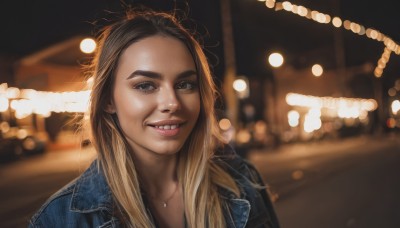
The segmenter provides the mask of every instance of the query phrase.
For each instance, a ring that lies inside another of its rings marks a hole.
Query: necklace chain
[[[168,203],[173,197],[177,191],[178,189],[178,185],[177,183],[174,191],[169,198],[168,198],[161,203],[163,203],[163,207],[166,208],[168,205]]]
[[[173,198],[178,189],[178,184],[176,184],[175,189],[167,199],[163,200],[161,200],[162,205],[165,209],[168,205],[168,202]],[[154,200],[158,200],[157,201],[159,200],[156,198],[150,197]]]

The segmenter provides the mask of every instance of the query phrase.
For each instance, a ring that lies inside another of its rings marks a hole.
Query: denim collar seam
[[[241,224],[244,224],[241,227],[245,227],[249,219],[250,214],[251,206],[250,202],[246,199],[230,199],[229,201],[234,204],[231,206],[235,207],[239,207],[241,209],[242,213],[243,214],[239,217],[243,219],[244,220],[240,220],[239,218]],[[235,223],[234,226],[237,228],[241,228],[239,227],[237,227]],[[238,219],[236,219],[232,222],[238,221]],[[230,208],[233,210],[234,210],[234,208]],[[232,215],[231,216],[232,218]]]
[[[96,205],[94,205],[89,208],[86,207],[89,205],[78,205],[77,207],[77,197],[82,196],[83,196],[87,194],[90,194],[83,191],[81,191],[81,186],[86,184],[87,186],[87,180],[89,180],[91,176],[97,176],[102,174],[97,173],[93,173],[95,167],[96,168],[93,163],[89,169],[84,173],[82,174],[81,178],[78,179],[74,187],[71,199],[70,208],[71,211],[76,212],[84,213],[88,213],[101,210],[112,211],[112,203],[110,199],[112,199],[110,191],[106,191],[106,193],[101,195],[105,200],[106,198],[105,203],[99,202],[98,201]]]

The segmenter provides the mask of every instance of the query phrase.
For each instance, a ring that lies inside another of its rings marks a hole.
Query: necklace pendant
[[[167,203],[165,202],[163,202],[163,207],[166,208],[167,207]]]

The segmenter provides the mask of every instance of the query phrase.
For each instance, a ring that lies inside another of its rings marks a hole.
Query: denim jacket
[[[32,218],[28,227],[78,227],[82,228],[91,227],[122,227],[122,225],[117,217],[113,216],[114,206],[112,194],[102,172],[98,168],[98,164],[95,160],[91,165],[82,175],[67,185],[50,197],[47,201]],[[228,149],[219,154],[216,158],[222,163],[238,184],[242,196],[238,198],[232,193],[226,190],[220,190],[221,197],[227,200],[229,209],[224,210],[224,216],[226,221],[227,227],[238,228],[248,227],[255,228],[278,228],[279,226],[273,207],[265,188],[255,188],[252,183],[263,185],[260,176],[254,167],[234,153],[228,146]]]

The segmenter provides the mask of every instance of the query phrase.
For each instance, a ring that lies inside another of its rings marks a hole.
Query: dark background
[[[76,35],[94,35],[96,30],[107,18],[111,20],[112,14],[106,12],[119,12],[127,5],[137,6],[142,5],[161,10],[171,10],[179,7],[181,13],[187,14],[193,21],[190,26],[202,35],[205,47],[216,76],[222,79],[224,71],[222,34],[221,27],[220,2],[216,0],[204,0],[200,1],[188,0],[127,0],[123,1],[101,0],[66,0],[52,1],[48,0],[34,1],[13,0],[0,2],[0,9],[1,32],[0,39],[0,55],[7,61],[13,61]],[[266,56],[273,51],[280,51],[285,57],[286,62],[298,68],[304,68],[309,67],[317,61],[327,69],[336,68],[334,44],[334,31],[338,29],[329,24],[322,24],[306,19],[285,11],[275,11],[264,6],[264,2],[260,2],[256,0],[231,0],[237,70],[238,75],[243,74],[251,78],[270,77],[270,68],[266,63]],[[400,41],[400,15],[398,11],[400,3],[394,0],[369,1],[361,0],[293,0],[292,3],[325,13],[332,16],[339,15],[343,20],[347,19],[368,27],[377,29],[391,38],[396,42]],[[340,27],[343,38],[346,66],[355,66],[370,62],[375,66],[383,51],[384,47],[383,43],[353,33]],[[383,76],[384,84],[391,85],[398,76],[400,57],[392,53],[391,58],[385,69]]]

